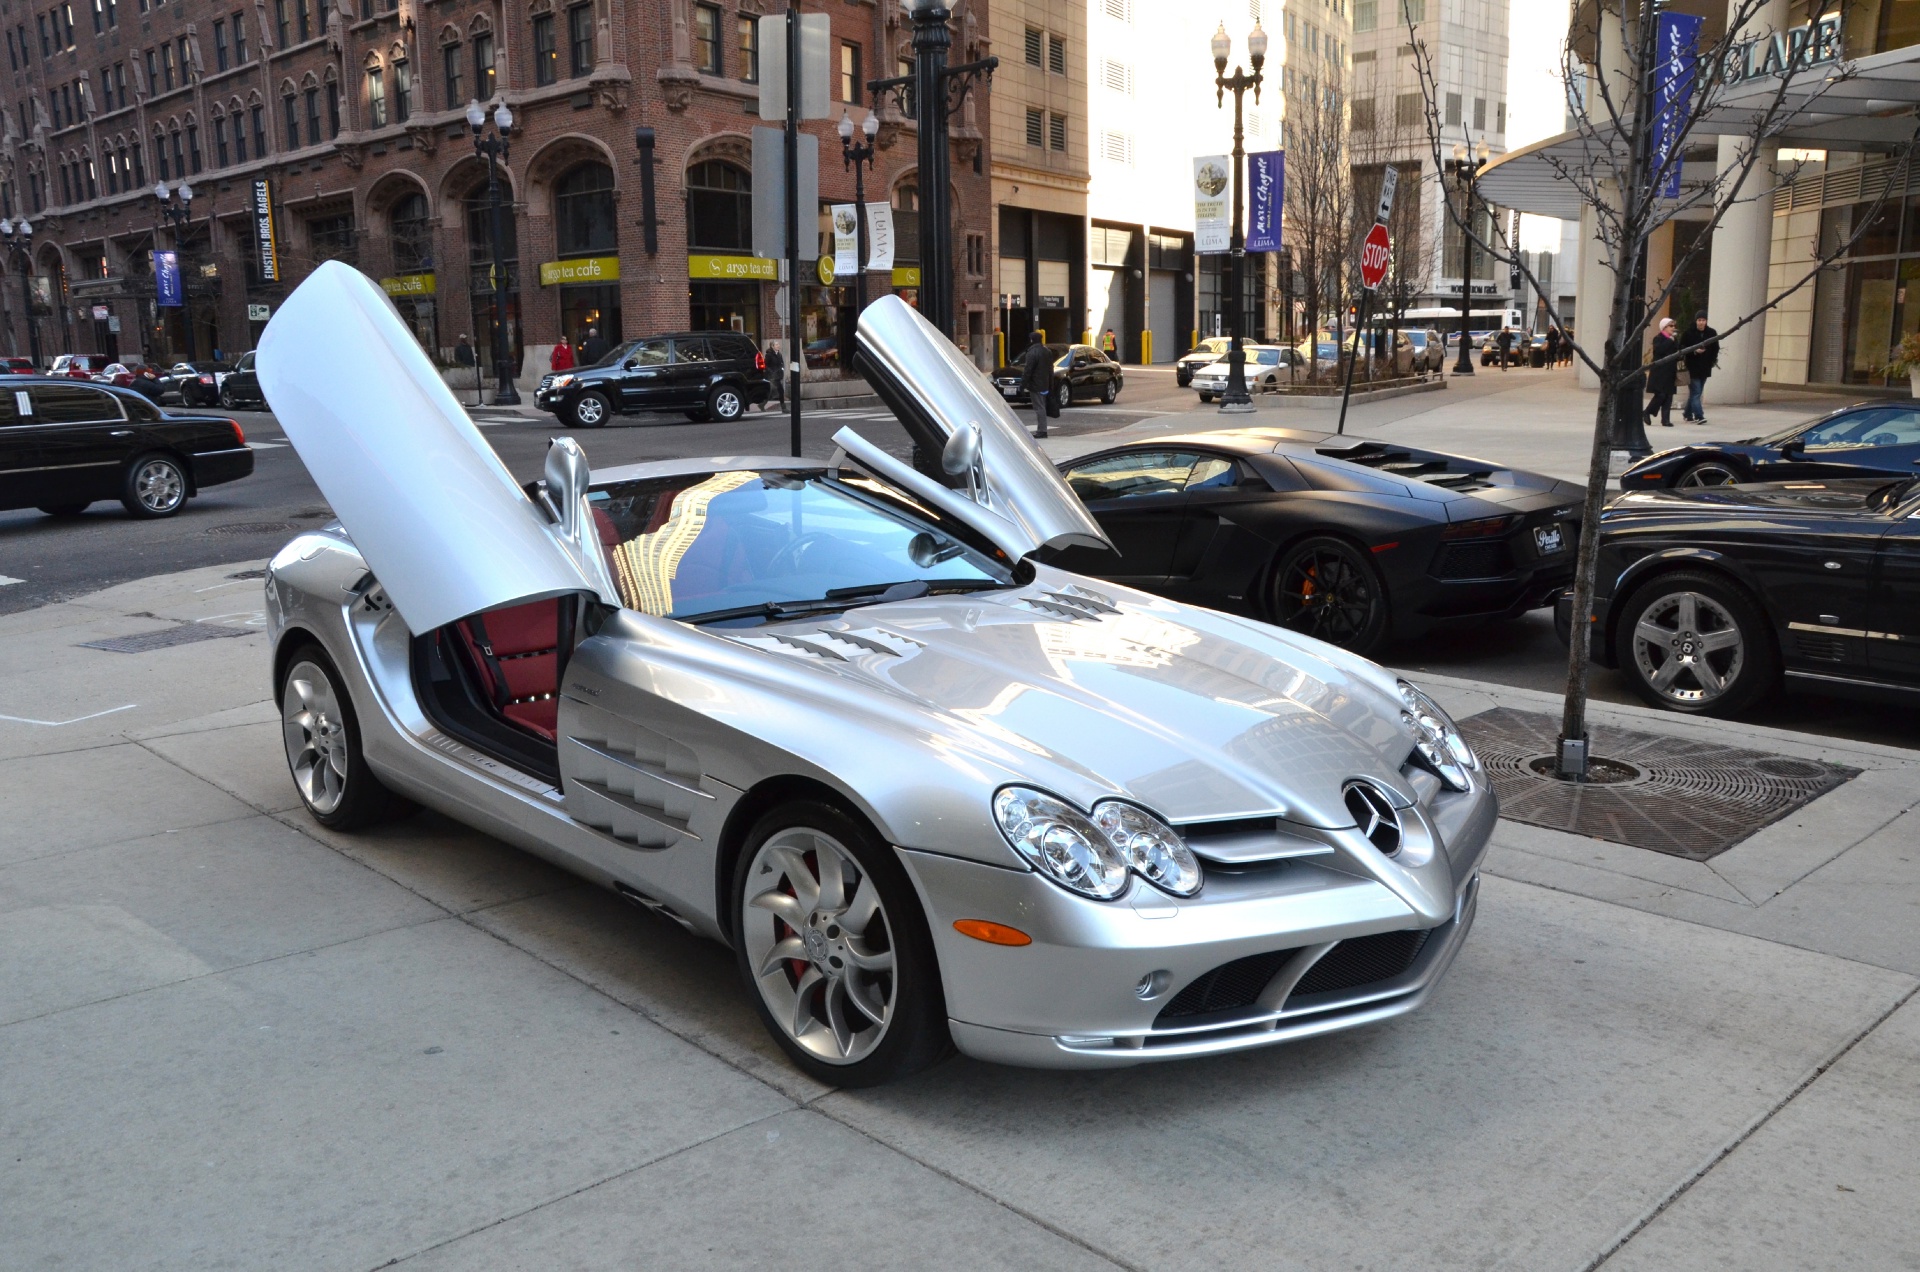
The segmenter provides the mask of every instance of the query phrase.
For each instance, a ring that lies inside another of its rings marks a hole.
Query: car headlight
[[[1093,820],[1122,854],[1133,871],[1157,887],[1176,896],[1191,896],[1199,891],[1203,878],[1198,860],[1180,835],[1161,820],[1137,806],[1109,799],[1096,804],[1093,810]]]
[[[549,387],[552,389],[558,389],[563,388],[571,384],[575,380],[575,376],[568,374],[563,374],[555,378],[551,383]]]
[[[1402,720],[1412,731],[1415,745],[1421,756],[1450,786],[1463,791],[1470,786],[1466,771],[1480,768],[1479,761],[1464,737],[1444,710],[1424,692],[1403,680],[1397,683],[1403,705]]]
[[[1024,787],[1007,787],[995,794],[993,805],[997,823],[1012,846],[1042,874],[1072,892],[1108,901],[1121,895],[1128,887],[1128,862],[1108,836],[1085,815],[1058,798]]]

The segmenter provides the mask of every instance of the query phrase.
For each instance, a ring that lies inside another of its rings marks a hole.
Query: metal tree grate
[[[189,623],[153,631],[81,643],[79,647],[92,648],[121,653],[141,653],[213,639],[252,635],[252,629],[228,627],[199,623]]]
[[[1859,774],[1860,770],[1818,761],[1770,754],[1719,743],[1658,735],[1602,725],[1591,728],[1591,754],[1635,769],[1634,775],[1602,784],[1573,785],[1535,771],[1530,764],[1554,753],[1560,722],[1555,716],[1499,708],[1462,720],[1461,727],[1478,754],[1499,797],[1503,818],[1700,861],[1709,859]]]

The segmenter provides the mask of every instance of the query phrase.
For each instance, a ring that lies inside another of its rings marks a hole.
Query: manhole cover
[[[226,576],[229,580],[249,580],[264,579],[267,571],[263,568],[257,568],[231,573]]]
[[[1604,768],[1601,781],[1578,785],[1554,779],[1551,761],[1560,724],[1559,717],[1500,708],[1465,719],[1460,725],[1480,757],[1500,800],[1503,818],[1697,860],[1707,860],[1859,774],[1858,769],[1709,742],[1596,725],[1591,728],[1591,751]]]
[[[289,533],[301,528],[291,521],[274,521],[276,522],[235,523],[210,527],[205,533],[217,535],[241,535],[271,533]]]
[[[250,629],[223,627],[210,624],[190,623],[154,631],[81,643],[79,647],[95,648],[112,652],[140,653],[212,639],[244,636],[250,634]]]

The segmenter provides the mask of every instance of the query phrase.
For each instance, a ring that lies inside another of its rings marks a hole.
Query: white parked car
[[[1288,376],[1293,363],[1293,351],[1284,347],[1251,344],[1242,346],[1245,359],[1244,376],[1249,392],[1264,392],[1276,389]],[[1228,355],[1224,350],[1218,359],[1193,374],[1192,385],[1202,403],[1209,403],[1217,396],[1224,396],[1229,376]]]

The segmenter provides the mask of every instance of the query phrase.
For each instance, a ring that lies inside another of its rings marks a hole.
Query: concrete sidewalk
[[[1863,774],[1706,864],[1502,822],[1475,930],[1448,979],[1418,1014],[1371,1030],[1237,1057],[1089,1075],[1018,1071],[958,1061],[886,1091],[835,1092],[798,1076],[764,1036],[726,953],[478,834],[426,813],[368,835],[332,836],[297,810],[270,703],[257,583],[231,567],[152,579],[0,620],[0,1126],[0,1268],[743,1268],[964,1263],[975,1268],[1920,1268],[1920,1090],[1920,753],[1599,706],[1603,720],[1850,765]],[[187,621],[243,633],[131,655],[77,646]],[[1456,713],[1547,704],[1523,690],[1425,678]]]

